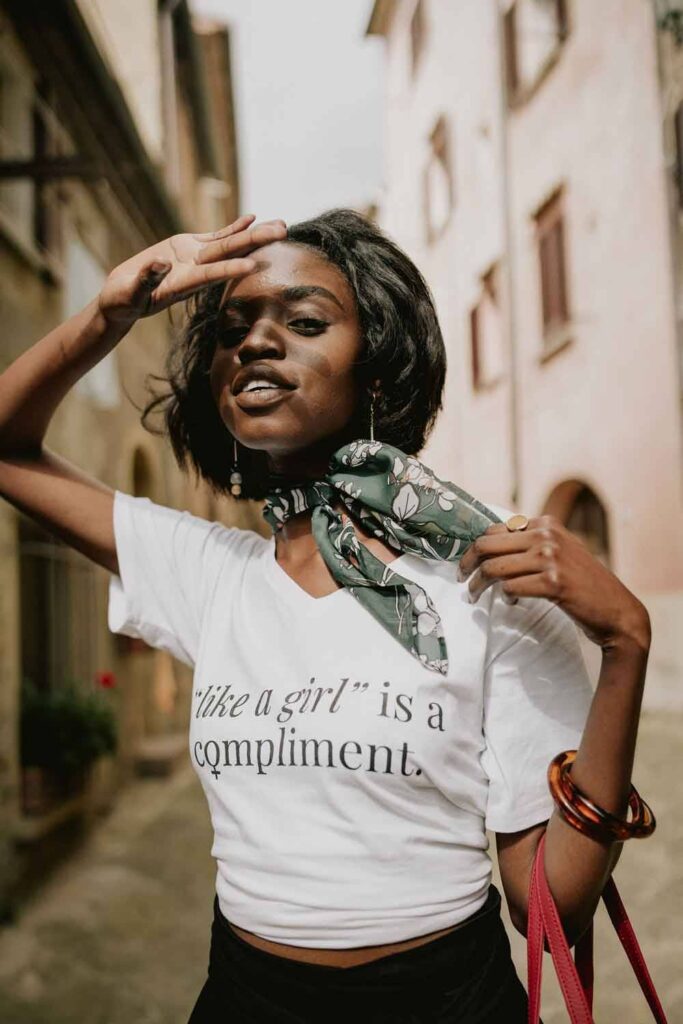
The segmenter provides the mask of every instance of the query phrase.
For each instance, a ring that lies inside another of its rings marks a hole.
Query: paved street
[[[146,779],[133,783],[123,794],[113,812],[98,828],[80,855],[59,872],[25,911],[16,925],[0,930],[0,1022],[8,1024],[185,1024],[206,975],[214,880],[214,863],[210,856],[211,833],[202,790],[189,764],[169,780]]]
[[[214,876],[208,816],[199,784],[188,764],[170,780],[142,780],[129,787],[110,816],[99,825],[80,854],[57,873],[23,911],[17,924],[0,930],[0,1022],[12,1024],[185,1024],[206,974]],[[656,813],[659,825],[653,838],[627,845],[614,876],[635,927],[672,1023],[683,1020],[683,927],[683,876],[679,854],[683,840],[683,791],[676,765],[680,765],[683,719],[663,714],[642,715],[634,782]],[[647,1008],[602,904],[596,926],[596,987],[595,1014],[598,1024],[639,1024],[648,1020]],[[554,973],[548,957],[545,963],[543,1015],[545,1024],[565,1024],[567,1017],[559,1005]],[[525,941],[514,933],[506,918],[520,975],[525,978]]]

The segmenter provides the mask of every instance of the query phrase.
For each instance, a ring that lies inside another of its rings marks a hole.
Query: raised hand
[[[255,269],[256,261],[248,256],[261,246],[287,238],[286,222],[279,220],[267,221],[254,225],[255,215],[249,214],[240,217],[230,225],[214,232],[177,234],[153,245],[127,260],[111,271],[99,295],[99,309],[108,322],[131,326],[139,318],[150,316],[188,297],[208,285],[240,276]]]
[[[509,531],[503,523],[493,524],[467,548],[459,562],[460,581],[468,580],[469,599],[474,603],[488,587],[500,581],[503,597],[510,603],[520,597],[542,597],[560,606],[579,626],[589,639],[606,650],[625,640],[643,649],[649,648],[651,631],[648,613],[641,601],[598,559],[591,553],[586,545],[553,515],[530,518],[527,529]]]

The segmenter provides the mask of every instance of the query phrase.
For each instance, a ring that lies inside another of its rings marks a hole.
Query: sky
[[[230,26],[239,151],[241,211],[254,213],[258,220],[282,218],[290,225],[336,205],[362,206],[377,199],[381,184],[381,85],[383,41],[364,34],[373,4],[370,0],[190,0],[195,14],[217,17]]]

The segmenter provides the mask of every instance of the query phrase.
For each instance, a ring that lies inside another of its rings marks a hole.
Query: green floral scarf
[[[386,443],[359,439],[341,447],[332,456],[324,479],[274,488],[267,496],[263,514],[275,534],[290,517],[312,508],[312,531],[318,547],[334,578],[343,585],[396,639],[428,669],[447,674],[448,657],[441,619],[429,596],[420,585],[404,577],[373,555],[358,537],[350,520],[331,506],[337,496],[368,531],[403,553],[408,552],[426,558],[457,561],[469,544],[500,517],[454,483],[442,481],[419,460]]]

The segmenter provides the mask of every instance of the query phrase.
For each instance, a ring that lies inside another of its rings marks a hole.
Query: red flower
[[[113,672],[109,671],[100,671],[96,673],[96,681],[99,686],[105,688],[113,688],[116,684],[115,676]]]

